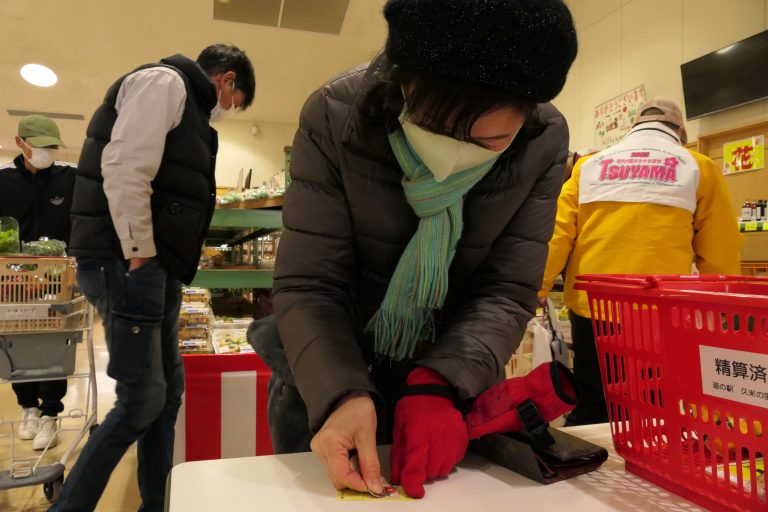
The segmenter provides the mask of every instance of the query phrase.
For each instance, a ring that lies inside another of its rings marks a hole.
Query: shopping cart
[[[768,278],[737,276],[677,276],[581,275],[575,288],[587,291],[590,305],[613,440],[617,453],[625,459],[627,470],[713,511],[768,511],[764,470],[768,446],[768,385],[765,378],[768,365]]]
[[[46,498],[51,501],[58,498],[63,482],[63,472],[73,452],[85,436],[96,428],[97,398],[93,344],[93,309],[83,296],[74,298],[75,264],[73,259],[61,257],[15,257],[0,257],[0,382],[16,383],[63,379],[83,379],[87,380],[84,408],[74,408],[59,415],[56,424],[58,436],[66,432],[75,432],[74,437],[59,460],[51,463],[48,456],[50,443],[38,454],[27,457],[17,444],[16,431],[19,421],[0,420],[0,441],[4,440],[9,449],[8,457],[1,456],[4,463],[0,467],[0,490],[42,484]],[[87,344],[89,368],[86,373],[75,373],[75,358],[77,346],[84,338]]]

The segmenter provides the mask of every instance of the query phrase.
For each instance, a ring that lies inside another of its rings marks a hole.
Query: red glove
[[[423,485],[427,479],[447,476],[455,465],[463,458],[468,444],[467,427],[460,412],[451,399],[422,388],[426,394],[408,394],[399,400],[395,408],[394,421],[393,443],[390,455],[391,481],[395,484],[401,484],[408,495],[414,498],[422,498],[425,493]],[[438,391],[445,389],[449,395],[454,391],[438,373],[428,368],[418,367],[411,371],[407,379],[411,392],[422,392],[412,386],[433,385]]]
[[[517,407],[527,400],[532,402],[544,422],[548,422],[573,409],[579,397],[574,376],[569,369],[559,362],[541,364],[529,374],[523,377],[508,379],[480,394],[475,401],[466,417],[470,440],[487,434],[519,431],[525,427]]]

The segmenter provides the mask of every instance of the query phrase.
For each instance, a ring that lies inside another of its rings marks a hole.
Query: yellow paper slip
[[[764,459],[757,459],[754,466],[757,482],[757,492],[759,496],[765,496],[765,484]],[[741,471],[743,482],[744,492],[751,493],[752,468],[751,461],[747,460],[742,462],[741,467]],[[737,463],[734,462],[729,464],[728,474],[731,484],[738,484]],[[725,479],[725,465],[720,463],[717,467],[718,479]],[[706,472],[711,475],[712,473],[711,467],[707,467]]]
[[[386,496],[380,497],[378,498],[371,495],[367,492],[360,492],[348,489],[337,491],[337,499],[343,501],[409,501],[414,499],[409,497],[408,497],[401,486],[397,486],[397,487],[385,485],[384,489]]]

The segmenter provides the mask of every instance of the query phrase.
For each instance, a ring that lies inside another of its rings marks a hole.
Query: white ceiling
[[[74,150],[82,145],[88,120],[111,83],[123,74],[142,64],[176,53],[181,53],[193,58],[207,45],[215,43],[235,44],[247,53],[254,65],[257,81],[256,99],[248,112],[236,114],[235,119],[295,124],[302,104],[310,92],[336,73],[370,59],[385,42],[386,24],[381,13],[385,0],[350,0],[340,36],[213,20],[214,2],[223,0],[0,0],[0,30],[4,48],[0,55],[0,143],[4,150],[15,147],[13,141],[19,118],[8,115],[7,109],[83,114],[85,121],[57,120],[64,142]],[[58,74],[59,82],[51,88],[35,87],[24,81],[18,72],[22,65],[30,62],[48,65]]]

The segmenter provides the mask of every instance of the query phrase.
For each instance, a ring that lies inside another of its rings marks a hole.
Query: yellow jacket
[[[652,274],[690,274],[693,261],[701,273],[740,275],[740,250],[743,240],[738,228],[721,170],[711,159],[701,154],[678,146],[678,150],[688,151],[698,166],[698,182],[695,186],[695,212],[679,207],[644,202],[618,201],[595,201],[579,204],[582,167],[593,158],[600,158],[604,152],[579,160],[559,196],[555,229],[549,245],[549,254],[540,296],[548,295],[556,276],[566,269],[564,302],[576,314],[586,317],[591,316],[585,292],[574,290],[575,276],[582,274],[596,273],[601,274],[627,273]],[[588,169],[596,169],[595,162]],[[603,163],[603,169],[610,168]]]

